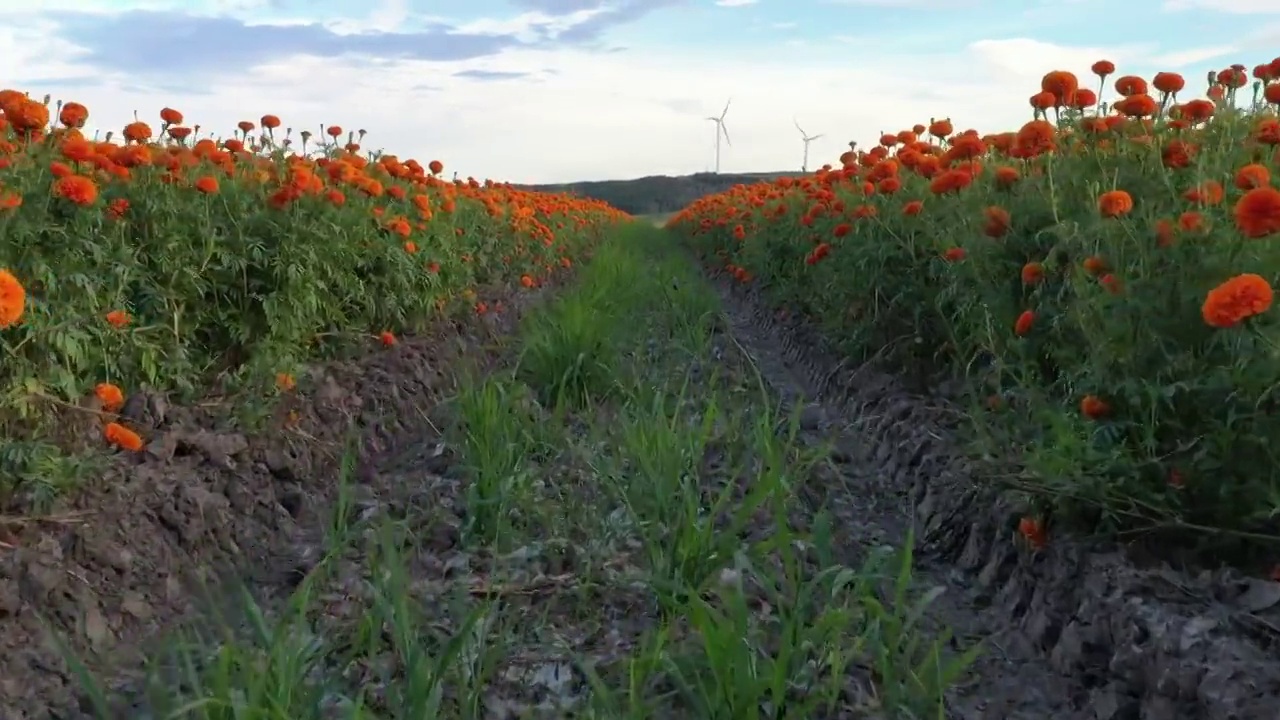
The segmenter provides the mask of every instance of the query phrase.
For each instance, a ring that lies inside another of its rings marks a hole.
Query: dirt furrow
[[[966,680],[948,696],[951,717],[959,719],[1246,720],[1273,718],[1280,698],[1280,613],[1275,583],[1253,580],[1228,570],[1190,575],[1165,567],[1139,568],[1117,547],[1060,538],[1034,552],[1016,541],[1020,510],[955,449],[952,428],[961,415],[943,399],[912,396],[891,376],[872,368],[849,368],[812,327],[795,320],[780,320],[758,294],[721,281],[718,285],[733,334],[786,405],[803,404],[802,425],[810,441],[832,443],[835,472],[820,480],[820,498],[842,522],[842,547],[851,554],[875,545],[904,543],[915,528],[918,582],[942,591],[931,606],[930,623],[953,631],[960,646],[980,640],[985,649]]]

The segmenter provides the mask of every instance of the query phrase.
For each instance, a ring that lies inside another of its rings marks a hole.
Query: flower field
[[[1015,450],[1020,470],[1006,480],[1030,499],[1021,530],[1033,542],[1052,541],[1053,524],[1073,524],[1129,536],[1169,530],[1160,536],[1213,541],[1211,547],[1270,544],[1280,535],[1280,342],[1271,289],[1280,278],[1280,191],[1273,176],[1280,170],[1280,63],[1279,59],[1249,70],[1239,64],[1210,75],[1206,89],[1174,73],[1121,77],[1107,60],[1093,64],[1093,77],[1050,71],[1030,101],[1030,120],[1017,131],[983,135],[941,119],[882,136],[873,147],[851,149],[812,177],[746,186],[692,204],[668,223],[741,282],[758,288],[780,308],[820,323],[855,359],[879,358],[919,379],[945,369],[967,378],[974,410],[973,451],[986,457]]]
[[[532,288],[571,266],[621,213],[588,200],[523,192],[500,184],[442,179],[443,165],[361,153],[364,134],[329,125],[318,134],[288,130],[275,115],[242,122],[228,138],[203,137],[176,109],[160,110],[155,125],[137,120],[100,140],[81,135],[90,110],[76,102],[51,104],[5,89],[0,94],[0,337],[4,349],[0,406],[0,475],[18,480],[0,485],[0,502],[22,489],[27,497],[48,497],[79,474],[63,430],[90,421],[88,444],[137,452],[148,442],[118,414],[138,388],[147,387],[189,399],[210,392],[266,397],[293,389],[295,372],[305,363],[362,345],[390,344],[445,314],[501,312],[499,290]]]

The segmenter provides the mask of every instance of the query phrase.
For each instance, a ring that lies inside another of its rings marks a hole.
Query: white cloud
[[[709,169],[714,161],[713,131],[705,117],[719,114],[726,96],[734,99],[725,122],[734,144],[723,151],[723,171],[798,170],[803,152],[792,119],[800,116],[807,131],[825,136],[810,145],[810,167],[834,161],[852,139],[870,145],[882,131],[896,131],[935,117],[951,117],[959,129],[974,127],[986,133],[1014,129],[1030,118],[1025,98],[1037,90],[1040,76],[1050,69],[1072,70],[1084,79],[1093,60],[1114,59],[1124,72],[1153,73],[1148,47],[1070,49],[1026,38],[978,41],[961,52],[905,56],[891,52],[867,53],[856,63],[848,63],[838,44],[808,45],[782,55],[773,47],[754,47],[736,54],[689,51],[594,53],[576,50],[512,50],[469,63],[388,62],[377,66],[301,56],[281,59],[191,91],[138,89],[133,78],[93,76],[73,47],[51,41],[48,26],[31,25],[29,30],[0,29],[0,67],[22,67],[27,78],[63,79],[56,88],[22,87],[38,97],[50,91],[58,98],[88,105],[91,129],[119,129],[137,113],[158,126],[156,112],[166,105],[184,111],[189,123],[229,133],[240,120],[256,120],[265,112],[279,115],[286,126],[315,131],[322,123],[370,131],[364,146],[424,161],[439,159],[461,174],[522,182],[549,182],[697,172]],[[541,79],[486,82],[456,77],[454,73],[482,68],[489,72],[534,73]],[[992,72],[974,70],[984,63]]]
[[[730,8],[743,7],[757,4],[758,0],[715,0],[715,5],[726,8]]]

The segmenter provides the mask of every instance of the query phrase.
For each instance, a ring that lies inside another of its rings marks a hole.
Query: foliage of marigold
[[[85,385],[98,382],[93,391],[105,411],[119,410],[128,386],[197,394],[216,381],[220,390],[266,403],[294,385],[292,377],[279,369],[344,352],[357,338],[373,336],[388,346],[440,316],[501,312],[500,294],[542,284],[569,270],[624,214],[601,202],[570,195],[530,192],[501,182],[443,179],[444,163],[360,152],[365,130],[348,133],[333,123],[317,134],[293,132],[278,116],[256,112],[215,140],[171,106],[148,118],[120,119],[106,139],[87,139],[81,132],[91,109],[74,101],[57,105],[56,128],[50,127],[50,107],[21,92],[0,89],[0,217],[5,239],[0,248],[0,325],[8,351],[0,376],[9,398],[25,398],[31,388],[62,401],[49,407],[70,407],[83,400]],[[58,414],[0,405],[0,443],[52,442]],[[102,426],[107,443],[132,451],[143,448],[142,438],[120,422]],[[13,497],[13,478],[34,477],[37,469],[0,466],[0,494]]]
[[[1280,158],[1280,58],[1257,65],[1259,110],[1240,65],[1212,73],[1207,90],[1170,71],[1147,78],[1119,72],[1112,61],[1044,73],[1021,126],[960,133],[948,117],[880,133],[816,174],[748,185],[697,200],[672,218],[668,226],[736,277],[745,272],[781,304],[803,309],[859,360],[876,360],[920,378],[945,370],[965,377],[975,398],[1008,398],[981,421],[1004,446],[1028,448],[1017,460],[1044,490],[1038,501],[1055,516],[1093,522],[1101,515],[1121,523],[1199,525],[1280,537],[1274,495],[1280,476],[1280,420],[1273,389],[1280,386],[1280,361],[1271,287],[1280,275],[1280,194],[1273,177]],[[1167,482],[1174,467],[1188,481],[1176,490]],[[876,191],[888,175],[896,180],[892,196]],[[1078,86],[1085,69],[1094,75],[1093,91]],[[851,208],[875,208],[854,222]],[[828,240],[853,233],[833,251]]]

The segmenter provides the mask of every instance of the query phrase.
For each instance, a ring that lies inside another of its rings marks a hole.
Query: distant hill
[[[604,201],[619,209],[635,215],[671,213],[681,209],[698,198],[724,191],[738,184],[750,184],[783,176],[800,177],[810,173],[792,172],[737,173],[700,173],[683,176],[651,176],[628,180],[591,181],[549,185],[525,185],[520,187],[543,192],[571,192],[579,195]]]

